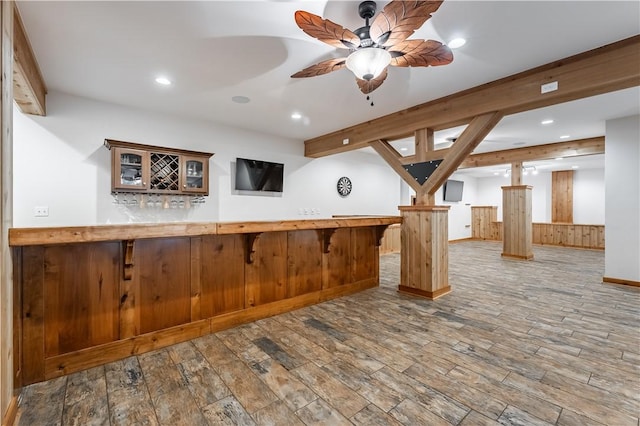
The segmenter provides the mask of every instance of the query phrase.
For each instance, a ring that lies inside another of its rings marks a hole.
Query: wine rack
[[[214,154],[210,153],[167,148],[105,139],[105,146],[112,151],[112,181],[111,190],[112,194],[163,194],[169,196],[180,195],[199,196],[208,195],[208,185],[209,181],[208,168],[209,158]]]
[[[180,189],[179,181],[180,177],[180,158],[178,155],[164,154],[152,152],[150,154],[150,166],[151,170],[150,177],[150,191],[179,191]]]

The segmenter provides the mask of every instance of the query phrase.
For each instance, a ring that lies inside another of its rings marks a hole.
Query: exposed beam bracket
[[[414,178],[421,186],[436,170],[443,160],[441,158],[437,160],[425,161],[426,162],[407,164],[403,166]]]

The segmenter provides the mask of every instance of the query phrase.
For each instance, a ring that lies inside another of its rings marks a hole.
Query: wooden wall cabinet
[[[208,165],[212,153],[181,150],[106,139],[104,145],[112,151],[112,192],[130,192],[156,194],[185,195],[208,195],[209,170]]]

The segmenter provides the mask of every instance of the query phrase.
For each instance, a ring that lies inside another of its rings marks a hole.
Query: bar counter
[[[15,385],[20,387],[174,344],[247,322],[289,311],[379,285],[379,245],[386,227],[401,222],[398,216],[372,217],[262,222],[147,224],[46,228],[15,228],[8,231],[14,266]]]

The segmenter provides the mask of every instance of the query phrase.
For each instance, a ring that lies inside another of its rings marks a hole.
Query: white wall
[[[547,172],[541,172],[537,175],[530,175],[523,176],[523,184],[532,186],[532,222],[551,222],[551,173]],[[499,221],[502,221],[502,186],[511,186],[511,179],[501,175],[477,179],[477,190],[476,205],[487,206],[498,206],[497,216]]]
[[[476,205],[477,181],[475,178],[458,173],[455,173],[448,179],[464,181],[462,201],[458,202],[451,202],[443,201],[443,193],[442,186],[435,194],[436,205],[441,205],[450,206],[448,217],[448,236],[449,240],[457,240],[471,237],[471,206]]]
[[[14,227],[65,226],[136,222],[277,220],[322,217],[329,217],[334,214],[370,214],[397,215],[400,202],[400,178],[376,155],[353,152],[316,159],[305,158],[303,141],[278,138],[249,131],[104,103],[52,91],[47,98],[48,115],[44,117],[24,115],[16,109],[14,115]],[[110,191],[110,151],[102,145],[105,138],[162,146],[215,153],[210,162],[210,195],[204,204],[190,209],[142,209],[114,204]],[[236,156],[285,163],[284,193],[276,195],[240,195],[234,190],[231,168]],[[353,183],[353,192],[344,199],[337,194],[336,183],[340,176],[349,176]],[[49,217],[34,217],[35,206],[49,206]],[[317,215],[299,215],[305,210],[316,209]]]
[[[574,224],[605,224],[605,212],[604,169],[591,169],[589,170],[576,170],[574,174],[573,208]],[[541,172],[537,175],[529,175],[523,176],[523,184],[532,186],[532,222],[550,223],[552,205],[551,172]],[[501,186],[510,186],[510,179],[501,175],[477,179],[477,186],[476,205],[489,206],[498,206],[498,220],[502,221],[502,191]]]
[[[596,224],[601,225],[605,223],[605,174],[604,169],[591,169],[579,170],[574,170],[573,185],[573,217],[574,223],[581,224]]]
[[[606,121],[605,148],[605,237],[606,241],[604,277],[640,282],[640,115]]]

